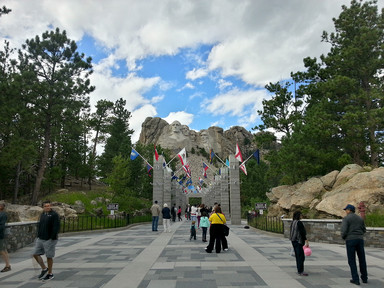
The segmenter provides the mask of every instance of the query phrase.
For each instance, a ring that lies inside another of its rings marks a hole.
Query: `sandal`
[[[11,266],[7,266],[3,268],[0,272],[6,272],[11,271]]]

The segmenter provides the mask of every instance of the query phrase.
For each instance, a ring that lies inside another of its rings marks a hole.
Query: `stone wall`
[[[11,235],[7,236],[7,249],[9,252],[13,252],[24,247],[29,245],[29,244],[33,243],[36,238],[37,232],[37,221],[31,221],[29,222],[18,222],[10,223],[6,224],[6,227],[10,227],[11,231]]]
[[[344,241],[341,237],[341,227],[342,219],[304,219],[300,221],[302,221],[306,229],[307,233],[307,237],[310,242],[316,242],[336,244],[340,244],[344,245]],[[384,228],[379,228],[367,227],[367,232],[364,237],[365,241],[365,246],[370,247],[384,248]],[[284,231],[284,237],[289,238],[290,225],[293,219],[283,219]]]

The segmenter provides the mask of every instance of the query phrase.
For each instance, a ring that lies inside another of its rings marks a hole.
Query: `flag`
[[[131,155],[130,153],[130,158],[131,160],[135,160],[139,155],[139,154],[136,150],[132,148]]]
[[[243,160],[242,155],[238,144],[236,142],[236,149],[235,158],[241,162],[242,164]]]
[[[189,166],[189,164],[187,164],[183,166],[183,168],[186,173],[188,177],[191,177],[191,172]]]
[[[200,184],[203,184],[203,180],[204,181],[200,176],[199,179]]]
[[[242,165],[241,163],[239,167],[245,174],[246,176],[247,174],[246,168],[244,163],[242,163]]]
[[[178,154],[179,160],[180,158],[181,163],[183,166],[187,164],[186,153],[185,148],[183,148]]]
[[[215,155],[212,148],[211,150],[210,148],[210,164],[214,163],[213,162],[213,159]]]
[[[257,164],[260,164],[260,156],[259,149],[257,149],[253,154],[253,155],[257,162]]]
[[[204,171],[208,171],[206,170],[210,167],[208,165],[203,162],[203,167]]]
[[[230,164],[228,159],[226,159],[226,166],[229,167],[230,167]]]
[[[204,178],[207,178],[207,174],[205,169],[203,167],[203,173],[202,174]]]
[[[193,179],[189,178],[186,183],[186,185],[191,185],[192,184],[192,180]]]
[[[152,171],[151,171],[153,167],[149,164],[147,162],[147,172],[149,177],[153,176],[152,175]]]
[[[159,155],[156,148],[156,145],[154,145],[155,153],[155,158],[157,162],[159,158]]]

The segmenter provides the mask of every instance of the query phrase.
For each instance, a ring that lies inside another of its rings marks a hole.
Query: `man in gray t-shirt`
[[[365,223],[363,219],[359,216],[355,214],[355,207],[349,203],[344,209],[347,215],[342,219],[341,234],[342,238],[345,240],[346,244],[347,255],[352,277],[349,283],[360,285],[359,275],[358,275],[356,263],[356,253],[358,257],[361,279],[363,283],[367,283],[368,281],[366,261],[365,255],[363,234],[364,235],[366,231]]]

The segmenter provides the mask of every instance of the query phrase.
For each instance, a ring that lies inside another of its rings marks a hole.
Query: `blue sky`
[[[319,0],[209,0],[111,0],[107,1],[99,0],[8,0],[1,3],[14,11],[0,18],[0,38],[9,40],[13,47],[20,48],[25,41],[54,27],[66,30],[69,37],[78,43],[78,50],[93,58],[94,70],[91,80],[96,89],[90,97],[93,106],[101,99],[116,100],[123,97],[127,102],[127,108],[132,114],[129,127],[135,130],[133,141],[138,140],[142,122],[148,117],[160,117],[171,123],[176,120],[197,131],[217,125],[225,130],[236,124],[250,130],[261,122],[256,110],[262,110],[262,100],[271,98],[264,88],[267,83],[289,79],[290,72],[303,70],[302,59],[308,56],[317,57],[329,50],[329,46],[321,41],[322,31],[334,31],[332,19],[340,14],[342,4],[349,5],[350,1]],[[384,0],[379,0],[379,7],[383,7]]]

